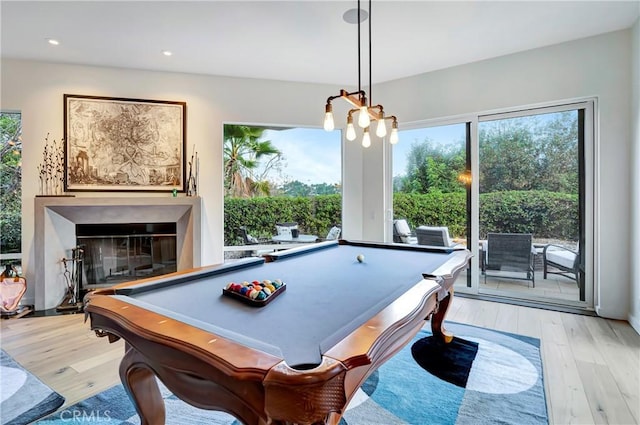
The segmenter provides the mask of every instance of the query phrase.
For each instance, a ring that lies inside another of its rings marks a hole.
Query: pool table
[[[156,375],[179,398],[197,407],[228,412],[247,424],[337,424],[349,401],[367,377],[411,340],[429,318],[435,335],[451,340],[442,325],[456,277],[467,265],[471,253],[466,250],[340,240],[318,243],[272,254],[262,258],[252,258],[118,285],[94,291],[85,297],[85,312],[98,336],[108,336],[111,342],[121,338],[125,340],[125,354],[120,366],[121,379],[140,416],[142,424],[163,424],[165,419],[164,405],[155,379]],[[264,305],[256,306],[222,294],[228,282],[282,279],[287,289]]]

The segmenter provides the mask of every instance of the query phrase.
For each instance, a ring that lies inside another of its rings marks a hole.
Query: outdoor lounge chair
[[[535,253],[532,243],[532,234],[500,233],[488,233],[487,238],[487,249],[485,253],[486,257],[483,271],[485,284],[488,270],[492,270],[512,272],[524,272],[527,277],[517,277],[509,276],[508,279],[514,279],[531,280],[535,289],[534,257]],[[493,275],[496,277],[502,277],[507,278],[507,276]]]
[[[271,242],[270,241],[269,239],[259,238],[255,237],[248,233],[247,228],[244,226],[240,226],[238,229],[238,234],[242,240],[244,245],[252,245]]]
[[[339,239],[341,232],[341,228],[337,226],[333,226],[329,231],[327,235],[324,239],[326,241]]]
[[[243,245],[250,245],[269,244],[271,241],[271,239],[255,237],[248,233],[246,226],[240,226],[238,229],[238,236],[242,239]],[[246,253],[251,256],[259,256],[265,253],[271,252],[271,250],[260,250],[262,251],[254,250],[247,250]]]
[[[406,219],[396,219],[393,223],[393,242],[398,243],[413,244],[417,244],[417,237],[413,236],[409,226]]]
[[[425,245],[445,247],[450,247],[458,245],[452,241],[449,234],[448,227],[420,226],[416,228],[417,243],[421,245]]]
[[[559,274],[575,281],[580,288],[579,273],[580,259],[578,251],[574,251],[568,248],[559,245],[549,244],[543,248],[543,275],[544,279],[547,279],[547,274]]]

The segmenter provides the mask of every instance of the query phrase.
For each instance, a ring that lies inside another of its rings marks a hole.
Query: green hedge
[[[579,220],[578,195],[541,191],[507,191],[485,194],[480,196],[480,235],[483,239],[488,231],[496,231],[508,233],[532,233],[538,238],[551,238],[578,241]]]
[[[537,238],[546,238],[572,240],[577,240],[579,227],[578,195],[542,191],[505,191],[484,194],[480,194],[480,239],[486,238],[487,232],[508,233],[531,233]],[[441,194],[410,194],[398,193],[394,195],[394,214],[396,218],[407,218],[411,229],[421,225],[447,226],[453,237],[466,237],[466,192]]]
[[[466,231],[466,192],[455,192],[453,193],[445,193],[414,194],[398,193],[394,194],[394,218],[405,218],[412,229],[421,225],[440,226],[448,226],[451,236],[462,237]]]
[[[275,233],[275,222],[297,222],[302,233],[314,234],[324,237],[332,226],[341,223],[341,195],[335,195],[321,195],[313,197],[270,197],[248,198],[225,198],[225,220],[224,224],[225,238],[225,245],[237,245],[242,244],[237,235],[237,228],[244,225],[254,237],[269,237]]]
[[[544,191],[506,191],[480,195],[480,237],[485,238],[487,232],[521,233],[532,233],[537,238],[547,238],[577,240],[579,224],[578,196]],[[325,236],[332,225],[341,223],[341,195],[325,195],[312,197],[269,197],[242,199],[230,198],[225,200],[225,245],[241,244],[236,234],[238,226],[246,226],[253,235],[264,237],[274,235],[276,221],[297,221],[302,232]],[[452,193],[408,194],[394,193],[394,214],[396,218],[406,218],[411,228],[422,225],[448,226],[452,237],[466,237],[466,192]]]
[[[2,253],[17,253],[21,252],[22,221],[20,200],[11,199],[12,195],[6,195],[3,199],[3,206],[0,210],[0,244]],[[5,205],[4,201],[8,201]]]

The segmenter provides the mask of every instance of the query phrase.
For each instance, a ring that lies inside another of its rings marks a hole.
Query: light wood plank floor
[[[625,322],[478,300],[456,297],[448,315],[448,320],[541,338],[544,376],[550,422],[554,424],[638,424],[640,420],[640,336]],[[65,397],[67,406],[100,392],[119,382],[118,367],[123,351],[122,341],[109,345],[107,338],[97,338],[84,321],[83,314],[2,320],[0,324],[0,341],[2,348],[43,381]]]

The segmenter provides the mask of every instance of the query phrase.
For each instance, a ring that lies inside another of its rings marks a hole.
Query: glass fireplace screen
[[[76,226],[77,245],[84,251],[83,269],[81,288],[87,288],[112,285],[117,283],[175,272],[177,268],[176,255],[176,223],[161,223],[139,224],[110,224],[90,225],[84,224]]]

